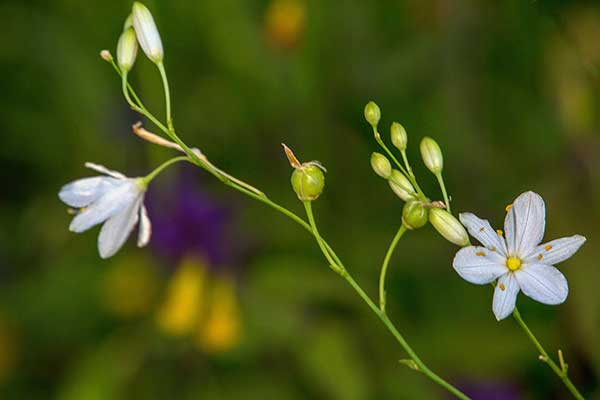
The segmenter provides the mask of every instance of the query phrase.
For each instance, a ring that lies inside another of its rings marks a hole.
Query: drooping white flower
[[[566,277],[553,266],[571,257],[586,241],[585,237],[578,235],[558,239],[542,244],[545,227],[545,205],[541,196],[533,192],[522,193],[508,208],[504,224],[505,238],[500,230],[494,231],[487,220],[483,220],[470,213],[460,214],[460,219],[471,235],[484,246],[471,246],[461,249],[454,258],[453,267],[462,278],[474,284],[487,284],[497,280],[493,300],[493,311],[498,321],[502,320],[511,314],[515,307],[516,299],[519,291],[535,300],[544,304],[554,305],[562,303],[567,299],[568,287]]]
[[[129,178],[118,172],[109,170],[103,166],[87,162],[85,166],[106,175],[80,179],[63,186],[59,194],[59,198],[68,205],[78,209],[77,214],[72,221],[69,228],[72,232],[81,233],[98,224],[103,223],[98,239],[98,248],[101,258],[108,258],[115,254],[122,246],[139,220],[140,223],[137,246],[142,247],[148,243],[151,235],[151,225],[143,202],[146,189],[146,185],[138,178]]]

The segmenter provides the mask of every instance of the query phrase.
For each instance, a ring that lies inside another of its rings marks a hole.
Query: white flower
[[[498,321],[502,320],[511,314],[515,307],[516,299],[519,291],[543,304],[556,305],[564,302],[568,294],[568,286],[565,276],[553,266],[571,257],[586,241],[585,237],[578,235],[557,239],[541,245],[545,228],[545,205],[541,196],[533,192],[527,192],[520,195],[507,210],[504,226],[506,238],[503,237],[502,231],[494,231],[487,220],[483,220],[470,213],[460,214],[460,219],[471,235],[484,246],[471,246],[461,249],[454,258],[453,267],[462,278],[474,284],[487,284],[497,280],[493,300],[493,311]]]
[[[148,242],[151,235],[151,225],[143,202],[146,189],[145,185],[139,178],[129,178],[118,172],[112,171],[100,165],[86,162],[85,166],[107,175],[87,178],[77,180],[64,186],[59,193],[59,198],[66,204],[79,210],[69,227],[71,231],[79,233],[85,231],[98,224],[105,222],[101,229],[98,240],[99,253],[102,258],[107,258],[113,255],[120,249],[139,220],[138,247],[144,247]]]

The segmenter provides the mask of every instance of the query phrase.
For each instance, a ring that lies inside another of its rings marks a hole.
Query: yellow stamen
[[[485,256],[485,253],[482,251],[478,252],[477,251],[476,256],[482,257]]]
[[[503,236],[503,231],[500,229],[499,229],[496,231],[499,236]]]
[[[484,232],[485,228],[483,227],[482,226],[479,230],[480,232]]]
[[[502,291],[505,291],[506,289],[505,285],[501,283],[499,286]]]
[[[519,258],[510,256],[505,263],[509,270],[514,271],[520,268],[521,266],[521,261]]]
[[[505,208],[505,211],[508,212],[509,212],[512,207],[512,204],[508,204]]]
[[[539,254],[537,257],[538,260],[542,260],[543,257],[542,254]]]
[[[551,250],[552,249],[552,245],[546,245],[544,249],[547,251]]]
[[[496,250],[497,250],[495,246],[493,246],[489,249],[491,250],[489,251],[496,252]]]

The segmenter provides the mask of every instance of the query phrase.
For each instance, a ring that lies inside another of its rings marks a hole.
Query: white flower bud
[[[164,54],[161,38],[151,13],[146,6],[139,2],[134,2],[132,10],[132,16],[133,24],[138,41],[144,52],[150,60],[157,64],[162,62]]]
[[[440,208],[432,208],[429,213],[429,220],[432,225],[444,238],[452,243],[462,247],[467,246],[470,241],[467,232],[461,223],[451,214],[445,210]]]
[[[397,122],[393,122],[390,129],[391,135],[391,140],[394,146],[401,151],[405,151],[407,146],[407,135],[405,130],[402,125]]]
[[[133,19],[132,14],[129,14],[124,23],[123,27],[123,31],[125,31],[130,28],[133,27]]]
[[[117,61],[119,66],[122,71],[129,71],[133,67],[137,54],[138,47],[135,33],[133,28],[129,28],[121,34],[118,42],[117,49]]]
[[[389,178],[392,172],[391,164],[387,158],[379,153],[373,152],[370,160],[372,168],[376,174],[385,179]]]
[[[394,169],[391,173],[389,180],[389,184],[394,193],[404,201],[408,201],[415,200],[415,191],[412,185],[406,176],[399,171]]]
[[[375,102],[371,101],[370,100],[365,107],[364,112],[365,119],[367,120],[369,124],[373,126],[377,126],[380,120],[381,116],[381,112],[379,107]]]
[[[436,141],[429,137],[424,137],[420,144],[420,150],[422,157],[423,161],[426,166],[432,173],[437,174],[441,172],[443,168],[443,157],[442,152],[439,146]]]
[[[112,62],[113,61],[113,57],[109,50],[103,49],[100,53],[101,58],[106,61],[108,62]]]

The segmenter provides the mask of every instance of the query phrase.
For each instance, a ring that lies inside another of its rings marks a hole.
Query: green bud
[[[136,36],[134,29],[130,27],[122,33],[119,39],[117,47],[117,61],[119,66],[122,71],[129,71],[133,67],[137,55],[137,51],[138,47]]]
[[[391,176],[392,169],[391,165],[388,159],[383,155],[379,153],[373,152],[370,160],[372,168],[376,174],[385,179],[387,179]]]
[[[364,110],[364,115],[369,124],[373,126],[377,126],[380,120],[381,116],[381,112],[379,107],[375,102],[371,101],[369,101],[365,107]]]
[[[312,201],[317,199],[323,191],[325,183],[325,179],[324,174],[320,167],[316,165],[308,163],[306,163],[294,170],[291,179],[293,189],[301,201]]]
[[[421,202],[417,201],[408,201],[404,206],[402,214],[402,221],[405,226],[409,229],[414,230],[423,227],[427,223],[428,219],[428,209],[423,206]]]
[[[426,166],[432,173],[437,174],[441,172],[443,168],[443,157],[442,152],[439,146],[436,141],[429,137],[422,138],[420,145],[420,149],[423,161]]]
[[[158,64],[162,62],[164,55],[161,38],[152,15],[148,8],[140,2],[134,2],[132,9],[132,23],[134,27],[137,38],[142,49],[149,59],[156,64]]]
[[[133,27],[133,18],[132,14],[129,14],[124,23],[123,27],[123,31],[125,31],[130,28]]]
[[[402,125],[397,122],[393,122],[390,129],[391,133],[391,140],[394,146],[401,151],[405,151],[407,146],[407,134],[405,130]]]
[[[398,170],[393,169],[391,173],[389,180],[389,184],[394,193],[404,201],[408,201],[415,200],[415,191],[412,185],[406,176]]]
[[[456,245],[463,247],[469,244],[469,238],[467,232],[461,223],[454,216],[444,209],[438,208],[432,208],[429,213],[429,221],[440,234],[447,240]]]

